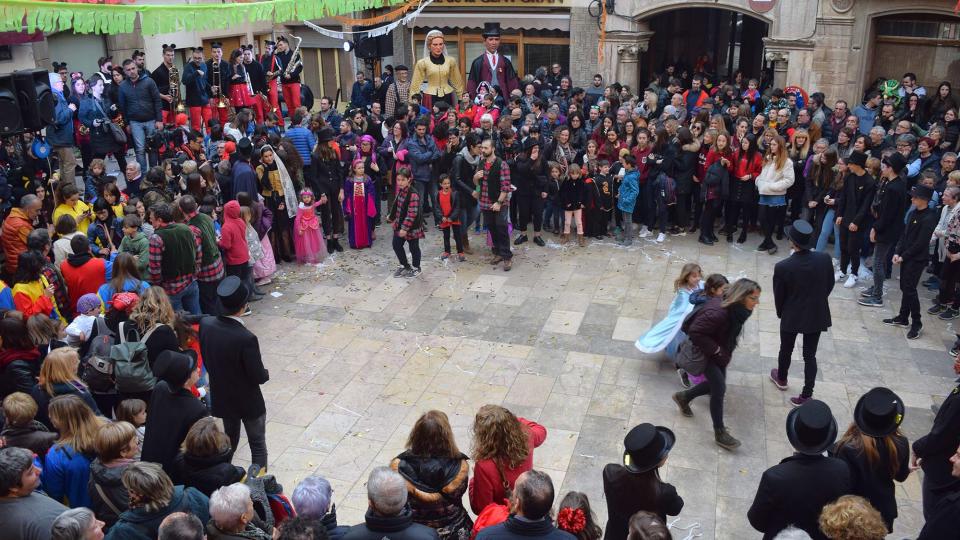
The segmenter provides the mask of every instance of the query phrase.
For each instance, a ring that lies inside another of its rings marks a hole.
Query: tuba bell
[[[213,86],[217,87],[216,95],[214,96],[216,101],[216,108],[221,109],[225,109],[229,107],[228,103],[223,94],[220,69],[220,62],[214,61],[212,59],[211,64],[212,69],[211,74],[213,81]]]
[[[186,109],[182,99],[180,88],[180,75],[176,66],[171,66],[169,70],[169,78],[170,94],[172,98],[171,104],[172,114],[177,114],[186,112]]]

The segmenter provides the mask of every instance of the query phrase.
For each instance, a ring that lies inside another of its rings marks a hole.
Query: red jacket
[[[492,459],[484,459],[476,462],[474,469],[474,475],[469,484],[469,496],[471,507],[474,513],[479,515],[488,504],[495,503],[502,503],[505,498],[505,491],[496,465]],[[516,468],[510,468],[508,464],[502,464],[504,477],[512,490],[517,478],[523,473],[533,468],[533,450],[542,444],[546,438],[547,432],[545,427],[534,422],[522,418],[518,418],[528,434],[528,454],[525,460]]]
[[[233,200],[226,203],[224,207],[224,222],[221,229],[221,238],[218,245],[223,249],[225,264],[230,265],[246,264],[249,260],[249,251],[246,239],[246,222],[241,218],[239,201]]]
[[[100,286],[106,283],[108,278],[106,261],[100,258],[92,257],[80,266],[73,266],[70,262],[78,256],[72,255],[62,263],[60,269],[67,287],[71,309],[76,309],[77,303],[81,296],[88,293],[97,293]]]

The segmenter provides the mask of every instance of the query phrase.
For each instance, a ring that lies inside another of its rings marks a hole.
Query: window
[[[931,39],[954,40],[960,39],[960,24],[927,20],[914,20],[882,19],[877,22],[877,35],[885,37],[902,37]]]
[[[563,74],[569,73],[569,44],[558,45],[548,44],[525,44],[525,65],[528,72],[532,72],[542,65],[548,68],[553,64],[557,63],[561,65]]]

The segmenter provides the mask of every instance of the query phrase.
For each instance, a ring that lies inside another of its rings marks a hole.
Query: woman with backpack
[[[155,380],[152,371],[157,358],[164,351],[180,352],[179,341],[174,329],[175,313],[168,297],[162,287],[153,286],[146,290],[130,314],[129,321],[118,324],[118,344],[140,342],[145,346],[149,372],[139,371],[132,373],[129,380],[124,381],[119,374],[117,383],[120,400],[129,399],[140,399],[149,404]],[[131,390],[132,387],[150,388],[146,390]]]

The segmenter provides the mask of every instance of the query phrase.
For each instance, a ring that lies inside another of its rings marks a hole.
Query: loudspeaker
[[[23,129],[19,103],[16,88],[12,74],[4,74],[0,76],[0,136],[12,135],[21,133]]]
[[[357,39],[355,53],[358,58],[368,59],[388,57],[393,55],[393,42],[390,34],[374,37],[369,37],[362,33]]]
[[[29,130],[39,130],[55,123],[56,99],[50,88],[48,71],[41,69],[14,71],[13,77],[17,92],[24,129]]]

